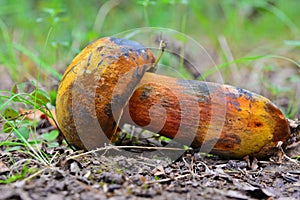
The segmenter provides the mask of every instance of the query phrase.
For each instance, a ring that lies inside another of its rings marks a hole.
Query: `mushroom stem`
[[[253,155],[260,158],[265,158],[274,153],[274,149],[279,141],[286,142],[290,135],[289,127],[286,119],[280,110],[266,98],[248,91],[230,86],[213,83],[190,80],[182,80],[151,73],[146,73],[136,88],[127,105],[124,109],[124,114],[121,122],[134,124],[142,127],[146,129],[174,139],[186,145],[205,150],[210,150],[219,155],[241,158],[247,155]]]

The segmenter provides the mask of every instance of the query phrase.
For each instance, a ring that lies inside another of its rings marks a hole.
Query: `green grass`
[[[13,0],[0,0],[0,67],[5,69],[5,76],[11,78],[15,84],[34,79],[35,88],[43,93],[19,93],[13,94],[9,91],[3,89],[5,83],[0,82],[0,112],[4,118],[3,113],[7,107],[17,109],[21,102],[22,107],[38,109],[47,112],[48,107],[44,103],[55,104],[56,88],[66,67],[80,50],[88,44],[100,37],[114,35],[127,30],[146,26],[170,28],[188,35],[201,44],[205,48],[211,51],[216,63],[216,68],[211,67],[203,69],[202,79],[212,80],[213,75],[220,72],[224,83],[231,84],[257,92],[269,98],[282,108],[288,118],[300,117],[300,71],[299,62],[300,38],[299,1],[275,0],[271,1],[257,0],[229,0],[223,1],[213,0],[209,1],[187,0],[156,0],[120,1],[116,0],[104,1],[95,0],[83,1],[79,0],[67,1],[54,0],[48,1],[41,1],[29,0],[25,1]],[[37,150],[33,141],[28,140],[23,127],[36,126],[18,118],[18,120],[5,120],[9,131],[20,137],[20,141],[8,140],[2,141],[0,146],[25,146],[28,153],[45,165],[49,165],[49,158],[44,153]],[[53,132],[49,135],[44,135],[43,141],[53,146],[58,132]],[[178,62],[180,77],[192,78],[191,74],[183,68],[183,59]],[[172,63],[165,54],[161,60],[162,63],[167,65]],[[227,50],[220,43],[220,36],[226,39]],[[180,55],[196,53],[191,50],[184,52],[181,48]],[[275,81],[273,77],[279,73],[291,73],[286,76],[278,76]],[[185,38],[179,37],[177,41],[185,45]],[[12,181],[23,175],[23,171],[15,177],[11,177]],[[281,105],[282,99],[286,99],[287,105]],[[35,135],[35,128],[28,134]],[[37,89],[42,85],[45,91]],[[42,103],[36,100],[42,98]],[[203,67],[200,61],[199,68]],[[232,54],[232,58],[227,56]]]
[[[8,94],[0,96],[3,99],[5,99],[3,104],[0,107],[0,115],[1,123],[3,123],[3,132],[15,137],[10,137],[9,136],[10,140],[1,141],[0,147],[5,146],[7,147],[14,146],[14,148],[19,147],[25,147],[25,152],[38,161],[44,165],[50,165],[48,155],[43,152],[38,146],[41,143],[45,143],[50,146],[57,144],[53,141],[58,137],[58,131],[53,131],[49,133],[45,133],[41,135],[41,139],[38,139],[36,134],[37,122],[36,120],[26,120],[26,114],[21,114],[17,111],[12,108],[16,104],[21,104],[27,109],[32,109],[35,114],[35,110],[39,110],[44,113],[49,117],[53,119],[53,117],[49,108],[50,98],[46,92],[40,89],[36,88],[30,93],[21,92],[16,85],[12,91]]]
[[[22,171],[16,173],[9,176],[8,177],[6,180],[0,180],[0,184],[7,184],[12,183],[19,180],[23,180],[25,178],[30,174],[36,173],[37,169],[28,168],[28,163],[25,163],[22,168]]]

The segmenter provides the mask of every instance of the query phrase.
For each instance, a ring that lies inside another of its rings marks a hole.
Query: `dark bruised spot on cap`
[[[133,50],[142,50],[147,49],[144,46],[139,43],[138,42],[125,39],[122,38],[110,37],[110,41],[120,46],[128,47],[129,48]]]
[[[140,96],[140,100],[144,100],[148,98],[149,97],[151,92],[152,92],[154,88],[153,88],[150,86],[146,86],[148,85],[145,86],[142,88],[142,92]]]
[[[226,90],[226,96],[227,96],[231,99],[237,100],[238,98],[238,97],[235,93],[231,92],[230,91],[227,87]],[[240,94],[240,93],[239,92],[239,94]]]
[[[227,103],[232,105],[237,111],[242,111],[242,109],[240,107],[240,103],[234,99],[230,100],[227,100]]]
[[[237,90],[239,94],[239,96],[240,96],[244,95],[246,99],[247,99],[251,101],[253,100],[253,94],[250,92],[244,89],[238,88],[237,89]]]

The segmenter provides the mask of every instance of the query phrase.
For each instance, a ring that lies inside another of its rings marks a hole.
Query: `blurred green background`
[[[8,90],[15,83],[35,79],[39,79],[42,86],[49,90],[57,86],[64,70],[78,52],[89,43],[100,37],[113,35],[130,29],[144,27],[161,27],[174,29],[190,36],[205,47],[220,69],[224,83],[242,87],[266,96],[282,108],[288,117],[299,117],[300,98],[299,52],[300,42],[300,26],[299,13],[300,1],[296,0],[238,0],[226,0],[222,1],[212,0],[207,1],[201,0],[159,0],[155,1],[145,0],[132,1],[112,0],[88,0],[84,1],[78,0],[67,1],[55,0],[28,0],[24,1],[16,0],[0,0],[0,90]],[[186,77],[193,78],[188,70],[180,70]]]

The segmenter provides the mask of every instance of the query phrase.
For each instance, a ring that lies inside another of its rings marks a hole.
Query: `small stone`
[[[44,199],[47,200],[64,200],[64,195],[60,194],[50,194]]]
[[[80,173],[80,168],[77,162],[72,162],[70,165],[70,172],[74,174],[78,173],[79,171]]]

